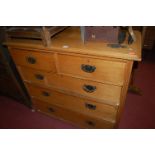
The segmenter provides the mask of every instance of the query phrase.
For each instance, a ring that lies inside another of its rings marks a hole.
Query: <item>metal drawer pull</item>
[[[88,73],[93,73],[96,69],[96,67],[94,66],[82,64],[81,67],[82,70]]]
[[[52,107],[48,107],[48,111],[51,112],[55,112],[55,111]]]
[[[47,97],[51,95],[47,92],[45,91],[44,91],[43,90],[42,95]]]
[[[96,105],[91,104],[87,103],[85,103],[85,107],[91,110],[96,110]]]
[[[27,56],[27,62],[31,64],[35,64],[36,63],[36,59],[33,57],[29,56],[28,58]]]
[[[91,121],[86,121],[87,124],[91,126],[95,126],[95,123]]]
[[[96,86],[88,85],[83,85],[83,90],[89,93],[91,93],[95,91],[96,90]]]
[[[44,76],[40,74],[35,74],[36,79],[41,80],[45,79],[44,78]]]

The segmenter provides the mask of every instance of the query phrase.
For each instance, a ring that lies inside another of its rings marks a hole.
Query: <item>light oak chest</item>
[[[132,66],[134,60],[140,60],[141,56],[141,38],[139,33],[137,33],[137,42],[125,49],[113,49],[106,46],[106,43],[89,43],[83,44],[80,38],[80,33],[78,28],[69,28],[54,38],[53,38],[51,47],[46,48],[39,44],[35,43],[25,43],[13,42],[7,43],[12,57],[31,97],[33,108],[50,116],[68,121],[82,128],[113,128],[117,126],[122,112],[127,92]]]

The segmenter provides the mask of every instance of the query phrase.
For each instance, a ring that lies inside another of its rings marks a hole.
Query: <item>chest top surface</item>
[[[8,41],[5,43],[4,44],[9,46],[12,47],[19,48],[23,48],[38,49],[43,50],[48,52],[53,51],[72,53],[82,54],[96,56],[102,56],[111,57],[129,60],[133,60],[140,61],[141,59],[141,36],[140,32],[136,31],[135,32],[136,38],[136,42],[130,45],[127,44],[127,40],[125,43],[127,45],[126,48],[112,48],[108,46],[106,42],[93,42],[91,41],[85,43],[85,45],[82,41],[80,33],[80,28],[78,27],[70,27],[68,28],[51,39],[51,43],[52,42],[50,47],[45,47],[38,41],[19,41],[13,40],[15,41]]]

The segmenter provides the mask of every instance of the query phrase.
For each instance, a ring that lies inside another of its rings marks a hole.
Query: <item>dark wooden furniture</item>
[[[0,29],[0,64],[0,95],[3,95],[8,96],[13,98],[30,107],[31,107],[31,102],[24,85],[16,69],[15,65],[12,60],[6,47],[2,46],[2,42],[4,41],[4,37],[2,35],[4,34],[2,29]]]
[[[145,26],[143,29],[143,49],[146,50],[152,50],[154,48],[155,42],[155,26]]]

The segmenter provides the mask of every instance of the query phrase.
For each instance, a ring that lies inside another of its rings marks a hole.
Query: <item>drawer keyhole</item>
[[[91,93],[95,91],[96,90],[96,86],[88,85],[83,85],[83,90],[89,93]]]
[[[96,105],[95,105],[89,103],[85,103],[85,107],[91,110],[96,110]]]
[[[94,66],[82,64],[81,67],[81,69],[85,72],[89,73],[93,73],[96,69],[96,67]]]
[[[44,76],[40,74],[35,74],[36,79],[41,80],[45,79],[44,78]]]
[[[48,107],[48,111],[51,112],[55,112],[55,111],[52,107]]]
[[[29,56],[28,58],[27,56],[27,62],[30,64],[35,64],[36,63],[36,59],[33,57]]]
[[[95,125],[95,123],[94,122],[89,120],[90,121],[86,121],[87,124],[94,127]]]
[[[42,95],[47,97],[51,95],[47,92],[45,91],[44,91],[43,90]]]

